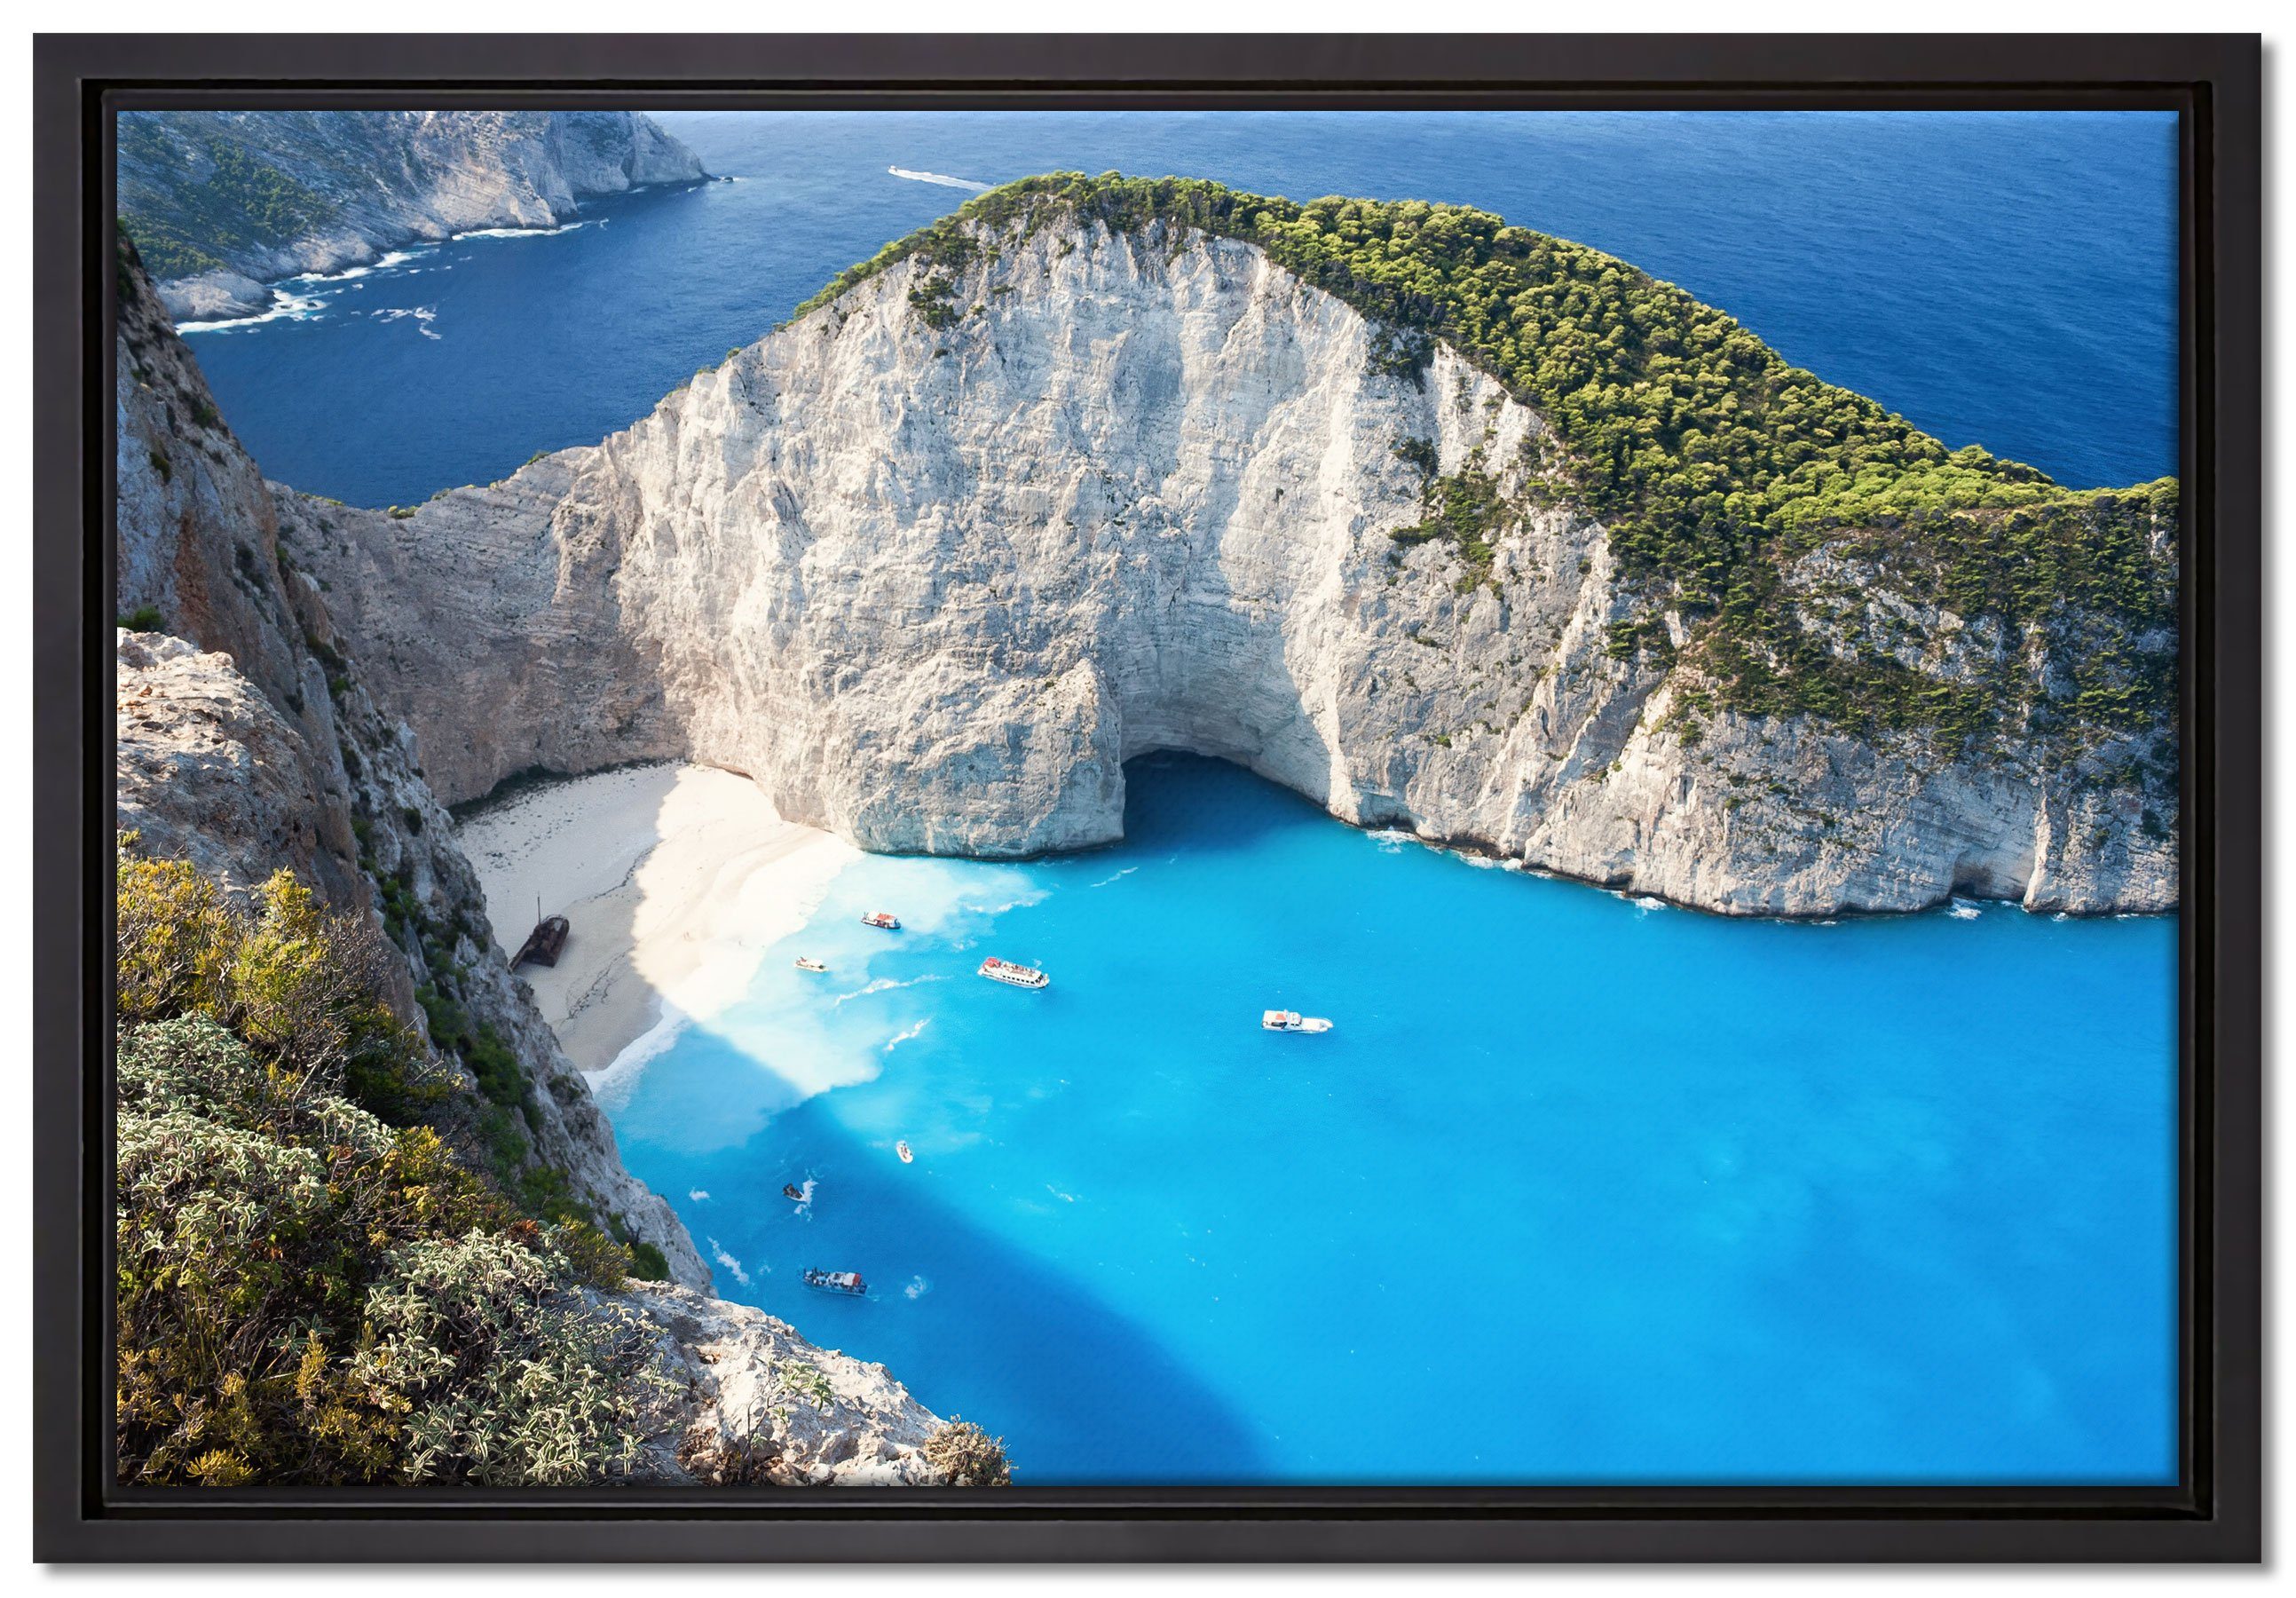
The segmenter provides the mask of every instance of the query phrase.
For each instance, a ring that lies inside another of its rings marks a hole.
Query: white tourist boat
[[[1304,1016],[1299,1012],[1282,1009],[1267,1009],[1263,1012],[1262,1024],[1264,1029],[1275,1032],[1324,1033],[1332,1030],[1332,1021],[1324,1017]]]
[[[904,1140],[897,1141],[896,1151],[898,1157],[904,1164],[914,1163],[914,1152],[909,1143]]]
[[[806,1286],[820,1291],[851,1297],[866,1297],[867,1291],[866,1281],[857,1272],[832,1272],[808,1268],[802,1271],[802,1279]]]
[[[824,962],[814,958],[806,956],[798,956],[792,963],[798,970],[812,973],[826,973],[829,968]]]
[[[884,930],[898,930],[900,927],[898,918],[890,912],[879,910],[865,913],[860,918],[863,925]]]
[[[1035,989],[1048,986],[1049,975],[1039,969],[990,957],[984,960],[979,969],[979,975],[992,980],[1020,987]]]

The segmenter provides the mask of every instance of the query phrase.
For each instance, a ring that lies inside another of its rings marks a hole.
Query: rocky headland
[[[258,315],[275,302],[274,282],[300,275],[331,273],[369,263],[392,249],[484,229],[553,227],[576,216],[582,200],[652,185],[699,181],[708,177],[696,156],[644,114],[619,111],[291,111],[209,112],[133,111],[119,118],[118,211],[155,278],[165,307],[178,323]]]
[[[2164,910],[2176,902],[2175,484],[2077,493],[1977,449],[1950,452],[1874,405],[1792,369],[1724,316],[1606,257],[1447,208],[1269,201],[1201,185],[1062,177],[999,190],[845,276],[791,323],[698,375],[627,431],[400,514],[347,509],[275,490],[283,548],[332,584],[334,616],[378,710],[410,728],[434,789],[459,802],[530,767],[572,772],[636,758],[693,758],[753,776],[782,813],[874,849],[1008,857],[1086,846],[1119,836],[1127,759],[1170,748],[1234,760],[1357,821],[1520,859],[1534,868],[1719,912],[1803,916],[1915,910],[1962,892],[2077,913]]]

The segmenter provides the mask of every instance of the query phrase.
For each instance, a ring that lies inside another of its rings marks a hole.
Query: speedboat
[[[890,912],[881,911],[872,911],[864,914],[860,918],[863,925],[884,930],[898,930],[900,927],[898,918]]]
[[[1275,1032],[1324,1033],[1332,1030],[1332,1023],[1328,1018],[1305,1016],[1299,1012],[1282,1009],[1269,1009],[1263,1012],[1262,1024],[1264,1029]]]
[[[896,1142],[896,1154],[904,1164],[914,1163],[914,1152],[909,1143],[904,1140]]]
[[[783,1196],[793,1201],[802,1203],[806,1201],[807,1195],[796,1183],[785,1183],[782,1190]]]
[[[850,1297],[866,1297],[867,1285],[860,1274],[855,1272],[829,1272],[808,1267],[801,1273],[804,1285],[820,1291]]]
[[[1043,988],[1049,984],[1049,976],[1041,970],[990,957],[984,960],[979,968],[979,975],[992,980],[1023,988]]]
[[[824,962],[812,957],[800,956],[792,962],[798,970],[812,973],[826,973],[829,968]]]

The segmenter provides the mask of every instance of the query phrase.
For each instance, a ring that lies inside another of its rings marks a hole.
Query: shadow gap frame
[[[2261,1554],[2261,49],[2254,36],[41,36],[35,44],[35,1553],[40,1560],[1742,1561],[2246,1561]],[[358,106],[639,109],[2177,109],[2180,113],[2183,829],[2179,953],[2181,1478],[2177,1487],[1234,1487],[938,1489],[125,1490],[109,1481],[108,1226],[88,1223],[109,1190],[110,655],[100,622],[111,596],[111,126],[119,108],[311,108]]]

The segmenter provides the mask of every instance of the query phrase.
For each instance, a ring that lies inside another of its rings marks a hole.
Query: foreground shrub
[[[992,1438],[978,1425],[955,1419],[929,1437],[922,1451],[927,1461],[939,1471],[948,1486],[1008,1486],[1011,1481],[1011,1470],[1001,1437]]]
[[[210,1017],[284,1072],[338,1087],[394,1121],[410,1121],[453,1096],[456,1079],[432,1062],[420,1038],[378,997],[383,950],[363,919],[325,914],[312,893],[283,869],[253,891],[251,912],[236,907],[217,885],[181,861],[144,861],[123,852],[117,864],[115,940],[118,1020],[123,1026],[191,1014]]]
[[[458,1479],[487,1485],[570,1485],[628,1470],[638,1455],[646,1403],[674,1389],[652,1366],[652,1331],[639,1315],[619,1306],[601,1306],[559,1291],[566,1263],[503,1235],[474,1231],[461,1239],[423,1240],[398,1250],[366,1300],[368,1342],[353,1364],[357,1376],[377,1391],[387,1391],[407,1413],[406,1480]]]
[[[628,1251],[582,1219],[524,1217],[499,1189],[463,1165],[434,1129],[385,1118],[454,1093],[455,1082],[379,998],[357,924],[323,916],[308,893],[283,874],[266,884],[245,911],[183,863],[135,861],[119,860],[115,1322],[119,1354],[115,1422],[119,1479],[142,1483],[309,1485],[428,1481],[560,1484],[601,1479],[628,1470],[640,1448],[643,1413],[663,1388],[645,1324],[627,1309],[595,1300],[628,1273]]]

